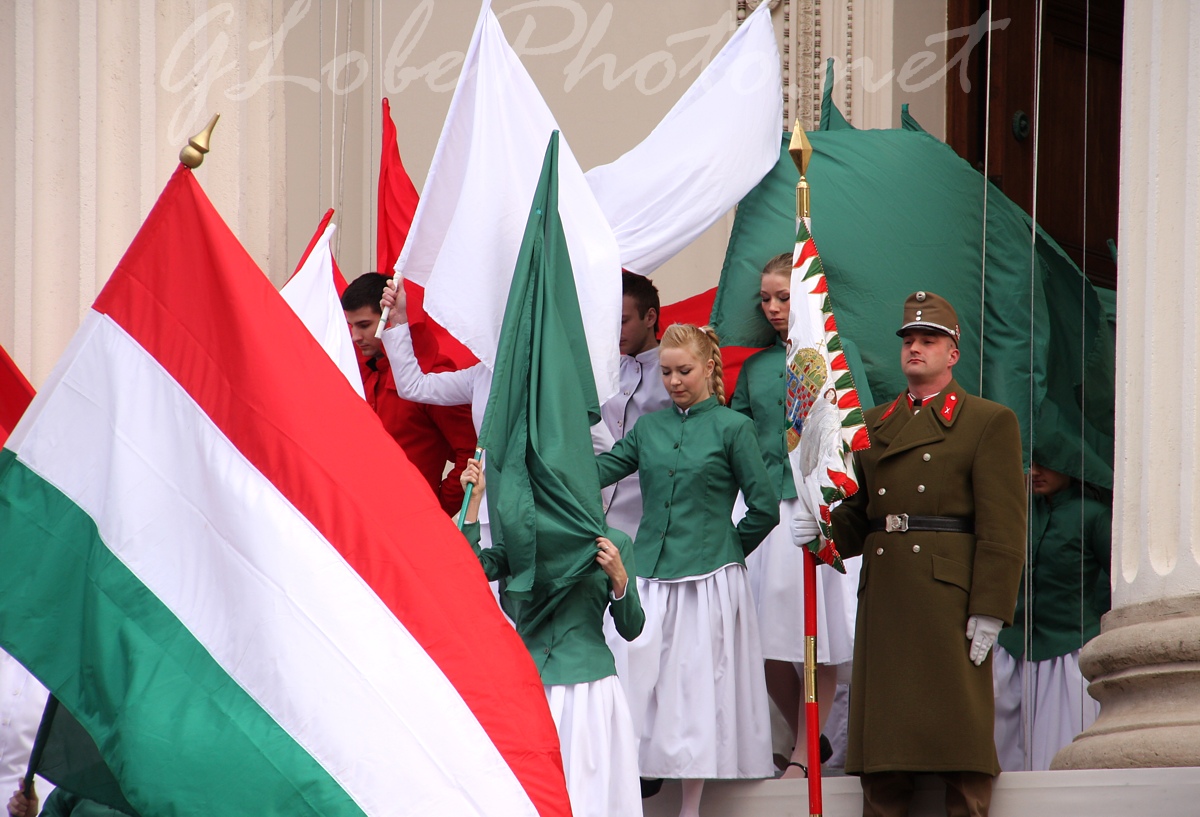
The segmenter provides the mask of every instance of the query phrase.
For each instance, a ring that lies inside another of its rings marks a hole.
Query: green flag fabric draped
[[[545,614],[560,596],[589,571],[595,569],[596,537],[607,534],[589,427],[599,420],[599,405],[568,250],[558,210],[558,131],[550,139],[507,300],[491,390],[479,439],[487,454],[487,489],[493,544],[506,547],[511,575],[504,591],[526,618]]]
[[[849,363],[864,408],[901,392],[906,385],[898,363],[899,340],[895,335],[904,298],[917,288],[935,291],[955,304],[963,331],[956,377],[966,389],[1011,407],[1020,419],[1026,462],[1036,450],[1039,463],[1108,489],[1112,484],[1115,343],[1107,315],[1096,292],[1063,250],[1012,201],[984,179],[949,147],[927,133],[904,110],[902,129],[862,131],[847,126],[831,104],[821,130],[809,134],[814,151],[807,177],[812,189],[813,231],[821,236],[821,254]],[[758,307],[759,273],[766,259],[787,249],[794,238],[794,188],[799,175],[787,153],[788,135],[784,133],[780,162],[739,205],[711,321],[723,339],[735,344],[768,345],[770,330]]]

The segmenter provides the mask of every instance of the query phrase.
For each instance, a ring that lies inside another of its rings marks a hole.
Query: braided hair
[[[709,382],[709,387],[721,405],[727,404],[723,376],[723,362],[717,334],[710,326],[700,327],[693,324],[673,324],[664,331],[660,344],[661,348],[689,348],[701,362],[711,360],[715,363]]]

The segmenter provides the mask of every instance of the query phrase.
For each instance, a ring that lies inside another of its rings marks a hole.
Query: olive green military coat
[[[842,556],[863,555],[852,679],[847,772],[855,773],[893,771],[974,771],[994,775],[1000,772],[993,740],[994,707],[991,656],[978,668],[968,658],[967,620],[972,614],[988,615],[1011,624],[1024,560],[1026,533],[1026,502],[1018,421],[1010,409],[968,394],[954,382],[915,413],[905,395],[865,413],[872,447],[855,456],[861,490],[832,512],[835,539]],[[869,520],[899,514],[974,518],[974,534],[919,531],[889,533],[869,531]]]

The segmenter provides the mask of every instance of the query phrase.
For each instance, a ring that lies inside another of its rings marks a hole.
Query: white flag
[[[747,19],[648,137],[614,162],[589,170],[586,177],[617,238],[623,267],[646,276],[681,250],[735,206],[778,161],[780,135],[783,129],[780,59],[767,3],[763,2]]]
[[[425,310],[489,367],[493,368],[508,292],[549,138],[558,125],[530,76],[506,40],[497,20],[486,1],[473,35],[408,237],[397,265],[404,276],[425,287]],[[617,242],[565,138],[560,138],[559,173],[559,208],[575,278],[598,395],[602,401],[616,392],[621,295],[620,266]]]
[[[342,372],[359,395],[365,397],[356,351],[352,341],[334,282],[332,252],[329,245],[336,226],[329,224],[301,267],[279,291],[282,296]]]

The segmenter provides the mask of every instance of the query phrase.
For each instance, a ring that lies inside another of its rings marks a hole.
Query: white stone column
[[[0,123],[0,340],[36,387],[45,379],[178,164],[178,151],[215,111],[222,114],[209,159],[196,173],[207,193],[256,261],[278,282],[286,277],[285,152],[282,82],[253,83],[255,72],[272,53],[271,36],[284,19],[284,0],[245,4],[201,0],[167,3],[156,0],[83,0],[73,3],[0,3],[0,105],[7,115]],[[281,58],[269,67],[272,78],[285,75]]]
[[[1113,610],[1104,618],[1102,634],[1084,648],[1080,664],[1103,711],[1096,723],[1055,758],[1055,768],[1099,768],[1200,765],[1200,452],[1197,445],[1200,411],[1200,114],[1200,9],[1193,3],[1141,0],[1125,5],[1121,137],[1117,378],[1113,583]]]

